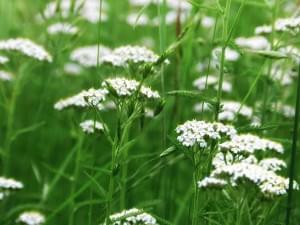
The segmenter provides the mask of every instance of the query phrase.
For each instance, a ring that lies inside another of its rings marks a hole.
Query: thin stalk
[[[293,189],[293,184],[295,176],[295,172],[296,164],[295,166],[296,158],[297,146],[298,136],[299,126],[300,106],[300,66],[299,64],[298,75],[297,88],[297,92],[295,108],[295,112],[294,125],[293,132],[292,147],[290,163],[289,178],[289,185],[287,203],[286,215],[285,224],[288,225],[290,224],[290,220],[292,211]]]

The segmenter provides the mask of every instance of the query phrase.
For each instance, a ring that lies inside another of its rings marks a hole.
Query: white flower
[[[45,61],[52,62],[52,58],[50,54],[41,46],[35,43],[28,39],[20,38],[15,38],[17,39],[12,39],[4,40],[0,41],[0,50],[13,51],[17,51],[29,57],[31,57],[40,61]]]
[[[76,49],[71,53],[70,58],[71,60],[76,62],[85,67],[96,67],[98,63],[101,64],[103,63],[103,57],[104,57],[111,54],[111,49],[101,45],[100,46],[95,45],[91,46],[81,47]]]
[[[230,101],[225,101],[223,102],[222,103],[222,110],[219,114],[219,119],[222,121],[233,121],[237,113],[242,116],[248,119],[252,118],[253,112],[252,108],[249,107],[245,105],[242,106],[240,102]]]
[[[236,130],[232,126],[221,124],[223,123],[211,123],[203,121],[191,120],[193,121],[188,121],[181,125],[177,126],[176,131],[178,135],[177,139],[183,146],[187,147],[191,147],[195,145],[197,145],[201,148],[203,148],[207,147],[208,143],[206,142],[210,139],[215,140],[221,139],[222,136],[227,136],[225,137],[231,138],[236,135]]]
[[[165,1],[167,6],[168,7],[174,10],[181,8],[179,9],[186,11],[191,9],[191,5],[185,0],[167,0]],[[164,0],[129,0],[130,4],[134,6],[138,6],[141,7],[150,4],[162,4]]]
[[[225,60],[231,62],[237,61],[240,57],[240,54],[236,51],[228,47],[225,50]],[[220,59],[222,50],[221,47],[218,47],[213,50],[213,54],[214,60],[218,60]]]
[[[272,32],[272,26],[266,25],[261,25],[263,26],[259,26],[255,28],[255,34],[257,35],[268,34]]]
[[[1,70],[0,71],[0,80],[7,81],[11,81],[13,79],[13,75],[11,73]]]
[[[273,172],[279,171],[283,168],[286,168],[287,166],[285,162],[284,161],[277,158],[268,158],[261,160],[258,165],[266,169],[266,170],[275,171]]]
[[[71,97],[66,98],[61,100],[56,103],[55,102],[54,108],[57,110],[62,110],[66,108],[74,106],[76,107],[80,107],[82,108],[91,106],[98,107],[98,106],[101,102],[105,101],[108,91],[104,89],[97,89],[91,88],[88,90],[84,90],[77,94]]]
[[[211,177],[205,177],[203,180],[199,181],[198,182],[198,187],[201,188],[220,188],[224,187],[227,183],[225,180],[217,178]]]
[[[18,217],[17,222],[19,222],[23,223],[27,225],[39,225],[45,223],[45,219],[44,215],[39,212],[34,211],[30,211],[28,212],[24,212]]]
[[[52,35],[61,34],[73,35],[77,33],[79,31],[77,27],[72,25],[68,23],[56,23],[51,25],[47,28],[47,32]]]
[[[113,65],[114,66],[125,66],[129,63],[133,63],[137,64],[144,63],[153,63],[157,61],[159,57],[158,55],[157,55],[153,52],[145,47],[126,45],[128,46],[123,46],[115,49],[111,54],[108,54],[103,57],[103,62],[109,63]]]
[[[136,25],[140,26],[144,26],[149,24],[150,23],[150,19],[147,15],[143,14],[141,15],[137,13],[132,13],[127,16],[127,23],[132,26],[136,26]]]
[[[101,83],[103,87],[107,87],[107,85],[113,89],[119,97],[129,97],[133,95],[138,89],[140,85],[139,81],[133,80],[129,80],[125,78],[121,77],[117,78],[109,79],[107,79]],[[155,99],[160,98],[160,96],[158,92],[153,90],[146,86],[142,85],[140,89],[140,91],[141,95],[149,99]]]
[[[284,150],[283,146],[279,143],[250,134],[245,134],[241,135],[237,135],[232,138],[232,140],[224,142],[219,145],[221,149],[221,151],[227,152],[228,151],[232,152],[234,154],[251,154],[257,151],[265,151],[272,150],[278,153],[279,153],[283,154]]]
[[[21,189],[23,188],[23,184],[20,182],[10,178],[0,177],[0,190],[16,190]]]
[[[158,225],[157,221],[156,220],[153,216],[149,214],[144,212],[143,210],[135,208],[133,208],[131,209],[122,211],[122,212],[114,214],[110,216],[110,220],[112,221],[112,225],[154,225]]]
[[[1,56],[0,54],[0,64],[4,64],[8,62],[9,60],[10,59],[5,56]]]
[[[274,26],[274,30],[277,32],[287,32],[293,34],[294,34],[300,31],[299,29],[300,27],[300,17],[296,17],[294,18],[278,18],[275,22]],[[272,26],[270,25],[265,25],[257,27],[256,26],[255,33],[256,34],[270,34],[272,31]]]
[[[97,121],[89,120],[87,120],[82,122],[81,121],[80,126],[85,133],[91,134],[95,133],[96,130],[101,131],[104,129],[104,128],[103,124]]]
[[[206,28],[210,28],[214,26],[215,22],[215,18],[207,16],[206,16],[202,18],[201,23],[202,27]]]
[[[205,87],[212,87],[217,90],[218,88],[218,80],[217,76],[213,75],[209,75],[206,77],[207,76],[203,76],[195,80],[194,79],[193,86],[200,90],[200,91],[205,90]],[[230,93],[232,90],[232,84],[229,82],[225,80],[226,81],[223,81],[222,91],[227,92],[225,93]]]
[[[247,48],[255,50],[266,50],[270,49],[270,45],[271,46],[269,42],[265,37],[261,36],[254,36],[252,37],[247,37],[249,38],[242,37],[238,37],[240,38],[235,39],[235,43],[239,46],[245,48]]]
[[[79,64],[73,63],[66,63],[64,66],[64,72],[70,75],[75,75],[75,76],[80,74],[81,72],[81,68],[82,70],[81,66],[77,65]]]

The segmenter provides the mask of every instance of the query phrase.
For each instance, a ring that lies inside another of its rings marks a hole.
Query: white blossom
[[[29,57],[36,59],[40,61],[45,61],[52,62],[52,58],[50,54],[41,46],[35,43],[28,39],[21,38],[17,38],[15,39],[9,39],[0,41],[0,50],[13,51],[17,51]]]
[[[151,21],[150,22],[150,18],[146,15],[144,14],[132,13],[127,16],[127,23],[132,26],[142,26],[149,25]]]
[[[13,79],[13,75],[10,73],[6,71],[0,70],[0,80],[7,81],[11,81]]]
[[[227,183],[225,180],[213,177],[205,177],[203,180],[199,181],[198,182],[198,187],[201,188],[220,188],[224,187]]]
[[[247,37],[249,38],[244,37],[240,37],[235,39],[235,43],[239,46],[245,48],[247,48],[255,50],[266,50],[270,49],[270,45],[271,46],[267,38],[266,38],[262,36],[255,36],[251,37]]]
[[[75,76],[80,74],[82,69],[81,66],[75,63],[66,63],[64,66],[64,72],[70,75],[74,75]]]
[[[223,102],[222,103],[222,109],[220,113],[219,114],[219,119],[222,121],[233,121],[236,115],[237,114],[249,119],[252,117],[253,113],[253,109],[245,105],[241,105],[241,103],[240,102],[230,101],[225,101]]]
[[[101,102],[105,101],[108,91],[105,89],[99,89],[89,88],[91,89],[81,91],[80,93],[70,97],[60,100],[56,103],[55,102],[54,108],[59,111],[72,106],[78,107],[82,108],[91,106],[98,107],[98,106]]]
[[[44,215],[39,212],[35,211],[27,211],[29,212],[24,212],[18,217],[17,222],[23,223],[27,225],[39,225],[45,223],[45,219]]]
[[[61,34],[73,35],[79,32],[78,27],[71,25],[73,24],[65,23],[56,23],[51,25],[47,28],[47,32],[52,35]]]
[[[206,28],[210,28],[214,26],[215,22],[215,18],[207,16],[206,16],[202,18],[201,23],[202,27]]]
[[[236,51],[228,47],[225,50],[225,60],[231,62],[237,61],[240,57],[240,54]],[[222,50],[221,47],[218,47],[213,50],[213,54],[214,60],[218,60],[220,59]]]
[[[259,165],[267,170],[274,171],[274,172],[279,171],[283,168],[286,168],[287,166],[285,162],[284,161],[277,158],[268,158],[261,160],[258,165]]]
[[[7,56],[1,56],[0,54],[0,64],[4,64],[8,62],[9,62],[9,58],[5,57]]]
[[[0,190],[16,190],[21,189],[23,188],[23,184],[20,182],[14,179],[10,178],[0,177]]]
[[[199,78],[195,80],[194,79],[193,86],[200,90],[200,91],[205,90],[205,87],[212,87],[217,90],[218,88],[218,80],[217,76],[213,75],[209,75],[206,77],[207,76],[202,76]],[[225,93],[230,93],[232,90],[232,84],[228,81],[224,80],[223,82],[222,91],[227,92]]]
[[[97,121],[90,120],[86,120],[82,122],[81,121],[80,126],[85,133],[91,134],[95,133],[96,130],[101,131],[105,128],[104,127],[103,124]]]

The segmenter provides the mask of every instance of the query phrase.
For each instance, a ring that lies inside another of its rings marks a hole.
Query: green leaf
[[[175,146],[172,146],[168,148],[160,154],[161,159],[162,158],[172,154],[177,150]]]
[[[244,51],[251,54],[261,55],[260,56],[272,59],[285,59],[290,57],[286,54],[281,52],[268,50],[251,50],[248,49]]]
[[[184,97],[195,99],[195,98],[201,101],[206,102],[212,105],[216,105],[217,103],[215,99],[210,97],[205,96],[204,94],[198,91],[179,90],[178,90],[174,90],[176,91],[171,91],[167,92],[167,95],[175,96],[179,96]]]

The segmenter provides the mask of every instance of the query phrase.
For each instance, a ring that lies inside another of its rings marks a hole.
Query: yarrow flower
[[[68,23],[56,23],[51,25],[47,28],[47,32],[52,35],[61,34],[73,35],[77,33],[79,31],[77,27],[72,25]]]
[[[279,143],[250,134],[243,134],[241,135],[237,135],[232,138],[232,140],[224,142],[219,145],[220,149],[223,153],[228,151],[234,154],[252,154],[257,151],[264,151],[272,150],[278,153],[279,153],[283,154],[284,150],[283,146]]]
[[[79,65],[75,63],[66,63],[64,66],[64,72],[69,75],[73,75],[76,76],[80,74],[82,70],[82,67]]]
[[[102,86],[108,88],[108,91],[111,87],[115,93],[120,97],[129,97],[133,95],[138,89],[140,85],[139,81],[133,80],[129,80],[125,78],[120,77],[118,78],[106,79],[106,80],[102,82]],[[153,90],[143,85],[140,88],[140,94],[144,97],[150,99],[156,99],[160,98],[160,96],[158,92]]]
[[[267,170],[276,172],[277,171],[283,170],[282,169],[287,167],[286,163],[282,160],[277,158],[267,158],[262,160],[257,164],[260,166],[266,169]]]
[[[240,57],[240,54],[236,51],[228,47],[225,50],[225,60],[231,62],[237,61]],[[218,47],[213,50],[213,59],[219,61],[219,60],[221,56],[222,49],[219,47]]]
[[[10,61],[9,60],[6,56],[1,56],[0,54],[0,64],[4,64]]]
[[[89,120],[87,120],[82,122],[81,121],[80,126],[84,132],[88,134],[92,134],[96,132],[94,131],[102,131],[104,129],[104,125],[101,123],[97,121]]]
[[[24,187],[22,183],[13,179],[10,178],[0,177],[0,190],[18,190],[23,188]]]
[[[66,108],[71,107],[73,106],[82,108],[87,107],[93,106],[94,107],[98,107],[98,106],[101,102],[105,101],[108,91],[105,89],[99,89],[89,88],[91,89],[81,91],[79,94],[63,99],[54,104],[54,108],[57,110],[62,110]]]
[[[146,63],[152,63],[156,62],[159,58],[159,56],[157,55],[152,51],[146,48],[147,47],[134,46],[126,45],[128,46],[123,46],[115,49],[111,54],[108,54],[103,57],[103,61],[107,63],[111,64],[114,66],[125,66],[129,63],[141,64]]]
[[[35,211],[27,211],[29,212],[24,212],[18,216],[17,222],[19,222],[28,225],[40,225],[44,223],[45,223],[45,219],[44,215],[39,212]]]
[[[76,62],[85,67],[96,67],[98,63],[99,64],[102,64],[103,62],[103,57],[104,57],[111,54],[111,49],[101,45],[100,46],[94,45],[90,46],[82,47],[76,49],[71,53],[70,58],[71,60]]]
[[[300,17],[296,17],[294,18],[279,18],[275,21],[274,26],[274,30],[277,32],[287,32],[293,34],[295,34],[300,31],[299,29],[300,27]],[[272,26],[270,25],[263,25],[255,28],[255,34],[259,35],[262,34],[270,34],[272,31]]]
[[[205,90],[206,87],[212,87],[217,90],[218,88],[218,78],[214,75],[209,75],[206,77],[207,76],[203,76],[195,80],[194,79],[193,86],[200,90],[200,91]],[[232,91],[232,84],[226,80],[223,82],[222,91],[229,93]]]
[[[267,38],[266,38],[262,36],[255,36],[253,37],[247,37],[249,38],[242,37],[236,38],[235,41],[236,44],[241,47],[250,49],[255,50],[266,50],[270,49],[270,45],[271,46]]]
[[[209,139],[214,140],[218,140],[222,138],[223,137],[232,138],[236,135],[236,131],[235,128],[229,125],[225,125],[221,123],[216,123],[218,122],[211,123],[203,121],[191,120],[193,121],[188,121],[181,125],[177,126],[176,131],[178,135],[177,139],[183,146],[187,147],[191,147],[195,145],[197,145],[201,148],[203,148],[207,147],[208,143],[207,143]]]
[[[133,208],[131,209],[122,211],[122,212],[111,215],[110,218],[112,225],[154,225],[158,225],[157,221],[156,220],[153,216],[149,214],[144,212],[143,210],[135,208]],[[105,225],[106,225],[106,223],[102,224]]]
[[[219,119],[222,121],[233,121],[235,117],[236,114],[240,115],[248,119],[252,118],[253,112],[252,108],[249,107],[245,105],[241,105],[241,103],[240,102],[230,101],[225,101],[223,102],[222,103],[222,109],[220,113],[219,114]]]
[[[227,183],[225,180],[217,178],[211,177],[205,177],[203,180],[199,181],[198,182],[198,187],[201,188],[220,188],[224,187]]]
[[[7,81],[11,81],[13,79],[13,75],[11,73],[1,70],[0,71],[0,80]]]
[[[50,54],[41,46],[35,43],[28,39],[20,38],[15,38],[17,39],[12,39],[4,40],[0,41],[0,50],[13,51],[17,51],[29,57],[36,59],[40,61],[45,61],[52,62],[52,58]]]

